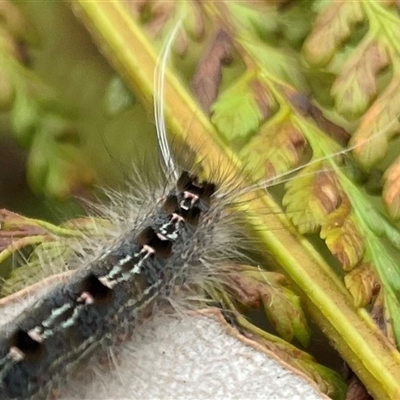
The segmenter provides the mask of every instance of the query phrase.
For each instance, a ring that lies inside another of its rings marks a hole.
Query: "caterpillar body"
[[[137,320],[141,320],[157,298],[167,298],[174,286],[184,283],[189,275],[193,277],[198,269],[203,276],[208,263],[216,263],[222,258],[215,249],[221,248],[222,243],[215,231],[218,221],[227,217],[220,202],[214,202],[217,189],[214,183],[200,182],[196,176],[184,171],[173,188],[159,202],[152,213],[102,252],[99,257],[73,276],[70,282],[58,286],[17,319],[10,333],[1,332],[0,399],[27,399],[46,398],[54,388],[64,384],[66,370],[71,369],[93,353],[99,347],[113,345],[119,338],[128,336]]]

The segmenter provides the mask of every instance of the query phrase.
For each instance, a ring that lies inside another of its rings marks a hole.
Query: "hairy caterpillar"
[[[100,276],[100,278],[104,278],[106,284],[110,285],[111,287],[114,283],[114,281],[112,278],[110,282],[108,275],[104,276]],[[84,298],[81,298],[81,296],[78,296],[81,302],[85,299],[90,302],[91,301],[90,297],[87,296],[87,292],[84,296]],[[169,172],[172,176],[173,174],[171,168]],[[49,331],[45,333],[47,334],[45,335],[53,333]],[[197,183],[193,186],[198,186],[199,182],[195,182]],[[85,281],[84,283],[89,284],[90,282]],[[214,221],[217,225],[217,219],[216,219]],[[164,249],[167,253],[168,253],[168,249]],[[76,320],[72,319],[70,322],[72,321],[72,323]],[[159,251],[163,251],[162,247]],[[238,190],[237,193],[240,193],[240,190]],[[92,288],[91,291],[96,290]],[[75,312],[75,308],[74,307],[73,312]],[[176,233],[175,231],[171,233]],[[249,189],[245,189],[243,190],[247,190]],[[120,283],[118,280],[118,284]],[[169,224],[168,227],[170,227]],[[153,233],[151,232],[150,232],[151,234]],[[160,228],[159,226],[158,228]],[[160,233],[159,231],[158,233]],[[154,237],[153,239],[155,239]],[[192,194],[193,196],[193,193]],[[140,263],[140,260],[139,261]],[[90,291],[89,292],[90,294]]]

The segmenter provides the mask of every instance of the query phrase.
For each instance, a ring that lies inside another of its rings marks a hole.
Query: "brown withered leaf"
[[[311,117],[320,129],[345,147],[347,144],[351,136],[345,129],[334,123],[326,118],[321,110],[311,102],[310,98],[305,94],[297,91],[287,86],[280,85],[280,89],[292,106],[304,117]]]
[[[210,112],[210,106],[217,97],[220,83],[222,78],[222,69],[223,65],[228,63],[232,60],[233,52],[232,40],[226,32],[222,30],[218,30],[213,39],[210,45],[201,58],[198,64],[192,80],[191,87],[197,99],[205,112]]]
[[[353,149],[353,155],[355,159],[364,169],[368,170],[384,158],[388,150],[388,146],[390,139],[400,132],[400,124],[398,119],[400,107],[400,76],[395,76],[383,92],[364,115],[349,144]]]
[[[400,157],[398,157],[386,171],[383,177],[384,181],[383,193],[382,195],[384,204],[388,212],[392,218],[396,219],[400,218]]]
[[[151,36],[155,37],[159,36],[164,28],[166,23],[173,15],[175,6],[174,2],[168,2],[152,1],[146,0],[148,1],[140,1],[135,4],[137,2],[129,2],[129,6],[132,8],[136,8],[139,12],[144,21],[147,30]]]
[[[364,307],[370,304],[374,295],[379,291],[380,287],[380,283],[375,274],[372,267],[369,263],[363,263],[345,275],[344,280],[346,287],[349,291],[353,297],[355,306],[358,307]]]
[[[361,22],[364,18],[361,1],[336,1],[327,6],[323,12],[316,18],[312,32],[304,43],[303,53],[308,62],[315,66],[324,66],[329,63],[339,47],[349,38],[352,32],[353,26]]]
[[[253,94],[255,102],[260,112],[264,119],[268,119],[272,114],[274,102],[272,98],[270,93],[264,84],[258,79],[255,79],[249,82],[249,86]]]
[[[175,18],[183,13],[180,12],[184,9],[185,18],[182,23],[184,29],[179,31],[175,37],[173,47],[175,52],[181,56],[187,53],[190,42],[190,38],[197,41],[202,40],[206,33],[205,26],[204,15],[199,4],[195,1],[176,2],[172,1],[154,0],[141,0],[137,2],[128,2],[127,6],[136,19],[140,18],[150,36],[157,38],[166,37],[171,28],[170,22],[179,19]]]
[[[341,264],[344,271],[350,271],[362,260],[365,250],[365,241],[363,236],[358,229],[357,222],[352,212],[349,214],[342,200],[341,206],[330,215],[322,225],[321,229],[320,236],[325,242],[330,251],[338,260]]]
[[[337,184],[333,173],[329,171],[322,170],[317,172],[314,180],[313,187],[312,195],[316,198],[318,198],[320,203],[326,214],[332,213],[342,203],[337,188]]]
[[[370,312],[371,317],[375,323],[384,334],[386,336],[390,339],[388,321],[387,321],[385,316],[384,301],[383,291],[379,291],[379,292],[375,299],[373,303],[373,306]],[[391,339],[392,344],[396,344],[395,343],[392,336]]]
[[[303,169],[297,176],[286,184],[286,192],[283,199],[283,204],[286,208],[286,213],[291,219],[301,233],[315,233],[319,230],[329,214],[335,211],[341,204],[341,196],[338,190],[336,181],[332,172],[324,171],[322,162],[320,163],[311,164]]]
[[[335,100],[335,105],[336,109],[341,115],[345,115],[349,118],[354,118],[365,112],[373,99],[378,94],[377,83],[377,77],[378,73],[388,66],[390,61],[388,52],[384,45],[372,38],[366,38],[363,43],[358,45],[341,69],[340,74],[332,86],[331,93]]]
[[[109,235],[110,222],[100,218],[79,218],[70,220],[58,226],[40,220],[28,218],[5,209],[0,209],[0,255],[3,250],[13,251],[17,251],[25,246],[34,245],[36,246],[42,243],[62,240],[70,238],[81,238],[89,235],[97,238],[101,240]]]
[[[348,390],[346,396],[346,400],[373,400],[373,397],[370,395],[365,387],[356,375],[353,373],[349,381],[348,386]]]
[[[291,290],[286,287],[287,283],[285,278],[281,274],[263,271],[261,274],[257,269],[250,267],[246,268],[241,273],[233,274],[229,277],[231,283],[229,286],[233,292],[236,299],[245,306],[254,308],[262,304],[266,315],[271,324],[281,337],[290,342],[295,336],[304,346],[308,345],[310,332],[304,315],[300,305],[300,300]]]
[[[269,179],[279,175],[298,166],[302,160],[307,143],[302,133],[292,124],[290,120],[285,121],[269,122],[264,125],[255,137],[251,139],[247,145],[242,149],[241,154],[244,159],[248,159],[249,166],[256,168],[261,165],[264,165],[264,171],[260,171],[260,175],[255,177],[259,179]]]
[[[5,209],[0,209],[0,251],[2,251],[14,242],[19,239],[27,237],[38,236],[48,236],[50,240],[51,236],[49,231],[39,225],[35,224],[35,221],[17,214]]]

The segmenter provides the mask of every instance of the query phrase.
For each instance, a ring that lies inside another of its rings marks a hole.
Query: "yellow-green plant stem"
[[[284,218],[276,213],[276,206],[267,194],[263,193],[250,203],[247,209],[248,224],[256,229],[268,252],[302,292],[307,301],[312,316],[376,399],[400,399],[400,356],[383,335],[360,316],[341,283],[315,249],[303,238],[291,230]],[[97,42],[100,49],[119,73],[124,77],[127,83],[150,109],[152,104],[153,84],[153,73],[156,63],[156,54],[145,33],[130,15],[122,2],[73,0],[71,3],[76,13],[83,21]],[[183,138],[190,127],[190,145],[195,148],[201,158],[215,165],[222,164],[232,171],[239,171],[243,169],[237,159],[223,146],[209,120],[201,111],[189,94],[172,73],[167,71],[165,78],[165,110],[166,122],[172,134],[178,138]],[[258,213],[257,210],[267,210],[272,209],[270,213]]]
[[[53,240],[51,236],[47,235],[37,235],[35,236],[30,236],[16,240],[10,245],[2,251],[0,253],[0,263],[17,252],[25,247],[30,246],[38,245],[44,242]]]

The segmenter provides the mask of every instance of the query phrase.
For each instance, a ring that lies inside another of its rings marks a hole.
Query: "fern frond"
[[[353,296],[356,307],[364,307],[372,303],[373,296],[377,294],[380,288],[380,284],[373,270],[369,264],[361,264],[347,274],[344,278],[345,284],[347,288]]]
[[[336,78],[331,89],[331,94],[335,101],[336,111],[348,118],[357,119],[357,126],[350,143],[355,159],[366,171],[385,159],[393,159],[393,155],[399,154],[390,144],[391,140],[400,133],[400,126],[398,121],[400,101],[400,48],[399,44],[400,36],[398,28],[400,21],[399,11],[393,2],[371,1],[373,2],[333,2],[321,12],[304,46],[304,55],[311,65],[321,67],[335,74]],[[399,218],[398,210],[399,206],[398,198],[394,194],[395,188],[389,189],[387,179],[383,197],[383,201],[390,215],[394,218]],[[386,179],[393,174],[394,166],[386,173]]]
[[[44,191],[56,197],[64,199],[90,185],[94,178],[94,173],[80,155],[77,143],[77,134],[73,127],[72,121],[59,102],[55,93],[24,65],[24,60],[18,52],[18,40],[26,44],[34,42],[38,35],[22,15],[20,10],[10,2],[6,1],[1,4],[0,15],[0,108],[10,109],[10,119],[15,137],[23,146],[31,148],[28,158],[28,179],[32,188],[39,193]]]

